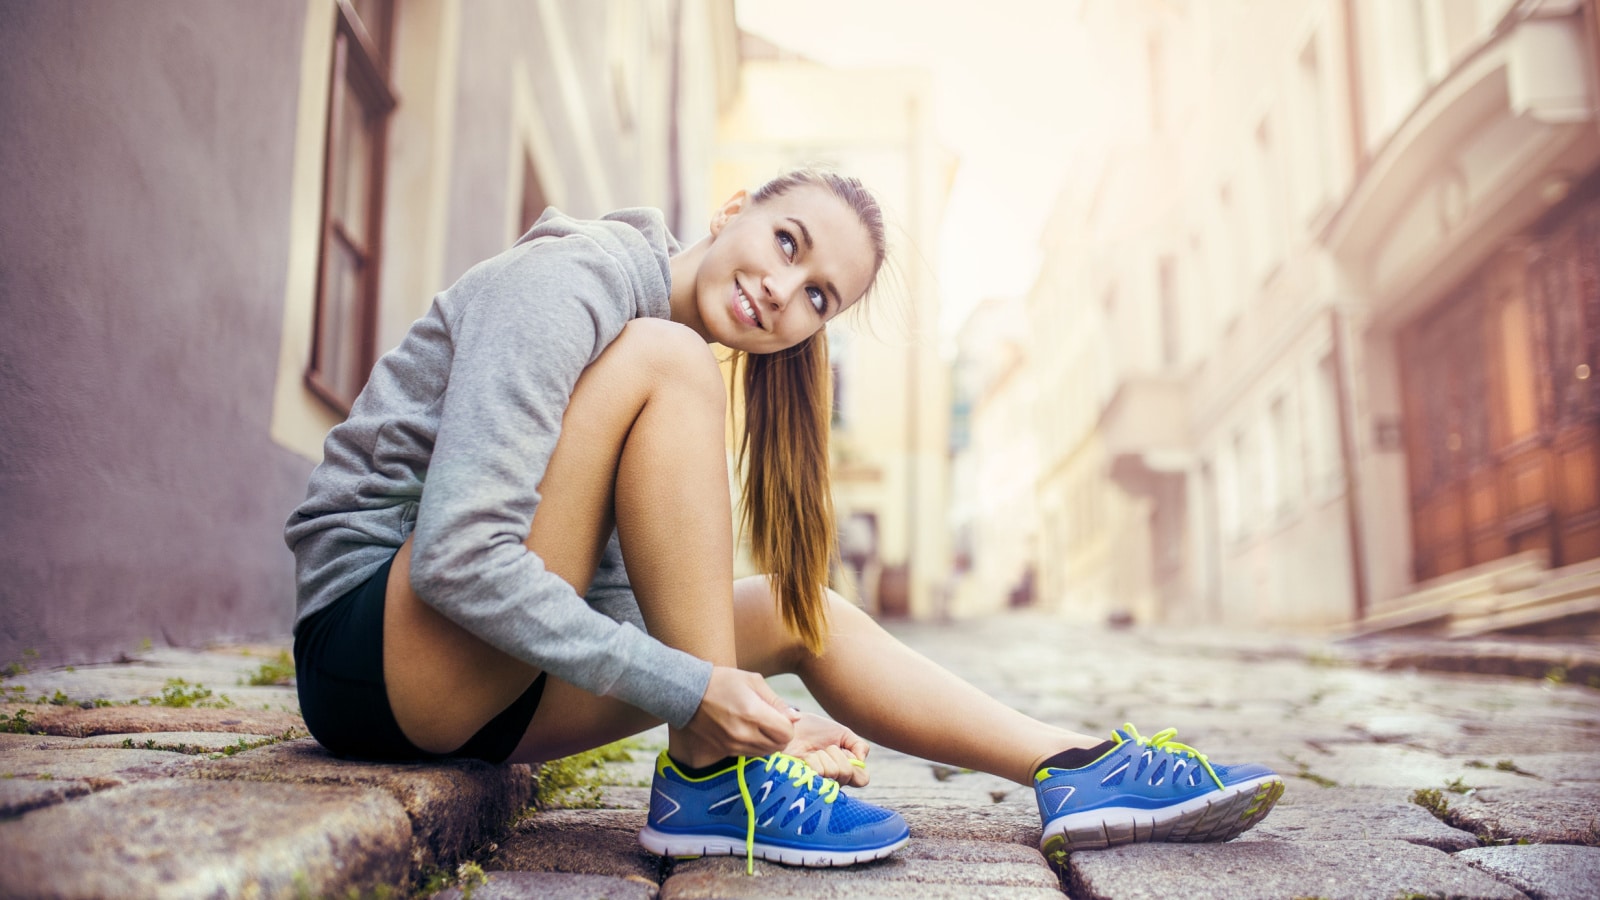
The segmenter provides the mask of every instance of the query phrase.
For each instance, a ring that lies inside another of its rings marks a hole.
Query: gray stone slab
[[[903,800],[888,805],[906,820],[914,840],[922,839],[995,842],[1037,846],[1041,833],[1040,818],[1036,807],[1011,802],[979,804],[963,801]]]
[[[756,861],[754,875],[747,875],[743,858],[721,857],[679,862],[662,886],[661,900],[706,900],[730,897],[752,898],[924,898],[930,900],[949,898],[1061,898],[1058,878],[1035,849],[1002,844],[915,840],[885,860],[840,868],[801,868]]]
[[[104,749],[38,749],[34,747],[0,748],[0,817],[12,816],[104,789],[141,781],[173,777],[181,774],[196,763],[190,757],[161,751]]]
[[[245,749],[277,741],[279,736],[246,733],[179,731],[175,732],[150,732],[134,734],[108,734],[73,740],[77,747],[99,749],[150,749],[192,755],[226,752],[241,752]]]
[[[1485,790],[1459,800],[1449,794],[1450,808],[1445,820],[1450,824],[1494,840],[1524,839],[1536,843],[1579,844],[1600,847],[1600,784],[1576,783],[1560,788],[1542,788],[1518,790]]]
[[[39,780],[32,778],[5,777],[0,774],[0,820],[91,793],[92,789],[90,785],[82,781]]]
[[[1514,900],[1523,894],[1437,850],[1400,841],[1236,842],[1222,844],[1135,844],[1104,850],[1072,853],[1068,861],[1070,895],[1078,900],[1166,900],[1173,897],[1209,896],[1237,900],[1281,900],[1292,897],[1314,897],[1326,900],[1366,900],[1416,895],[1472,899]]]
[[[36,711],[34,731],[57,736],[84,737],[107,734],[131,734],[182,731],[281,735],[287,732],[303,736],[307,733],[302,718],[296,713],[256,709],[179,708],[154,706],[118,706],[88,709],[73,707],[40,706],[31,708]]]
[[[452,866],[487,841],[496,839],[531,800],[533,778],[525,765],[492,765],[471,759],[425,763],[367,763],[334,758],[311,738],[275,744],[222,760],[205,761],[190,771],[200,778],[372,787],[386,792],[399,802],[412,821],[416,844],[414,861],[417,869],[434,865]]]
[[[471,900],[653,900],[660,889],[655,882],[636,878],[550,872],[519,872],[490,872],[486,883],[472,888]],[[433,900],[462,900],[464,893],[459,887],[434,895]]]
[[[1293,760],[1270,761],[1283,775],[1313,784],[1301,774],[1306,773],[1334,781],[1341,787],[1384,787],[1412,789],[1439,788],[1458,778],[1472,787],[1503,786],[1524,787],[1529,780],[1513,773],[1468,767],[1465,759],[1448,758],[1431,751],[1401,745],[1368,743],[1332,746],[1326,754],[1296,754]]]
[[[1457,854],[1455,858],[1488,873],[1520,890],[1535,900],[1600,900],[1600,848],[1560,845],[1527,845],[1474,848]]]
[[[1267,818],[1236,840],[1243,841],[1315,841],[1346,840],[1401,840],[1450,852],[1476,847],[1480,844],[1473,834],[1449,826],[1415,804],[1393,802],[1384,804],[1313,808],[1304,806],[1274,809]]]
[[[410,866],[411,830],[402,808],[383,792],[356,788],[174,779],[115,788],[0,823],[0,845],[6,848],[4,865],[0,865],[0,897],[123,897],[132,893],[162,897],[331,896],[381,885],[405,885]]]
[[[499,848],[484,864],[485,869],[602,875],[615,878],[641,878],[653,884],[658,883],[663,860],[643,849],[637,835],[647,822],[644,810],[550,810],[533,814],[519,822],[511,834],[499,842]]]

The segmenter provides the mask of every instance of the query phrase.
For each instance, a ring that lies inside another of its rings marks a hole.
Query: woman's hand
[[[716,666],[699,707],[686,726],[687,733],[715,759],[725,756],[764,756],[781,750],[795,738],[793,720],[799,716],[777,695],[760,675],[730,667]]]
[[[869,779],[864,763],[870,748],[866,742],[845,726],[819,715],[803,712],[794,724],[794,737],[781,752],[801,759],[824,776],[835,780],[845,786],[865,786]]]

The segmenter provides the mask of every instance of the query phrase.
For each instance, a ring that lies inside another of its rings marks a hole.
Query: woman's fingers
[[[770,701],[775,695],[759,675],[727,667],[715,667],[699,709],[688,725],[689,731],[726,755],[765,755],[785,747],[793,736],[793,726],[788,716]]]

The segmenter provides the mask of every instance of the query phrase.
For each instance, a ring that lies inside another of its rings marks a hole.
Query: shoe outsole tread
[[[1164,809],[1148,810],[1111,807],[1063,816],[1049,823],[1041,839],[1041,849],[1047,857],[1076,850],[1100,849],[1138,842],[1217,842],[1230,840],[1252,827],[1265,817],[1284,792],[1284,782],[1275,775],[1251,780]]]
[[[839,867],[882,859],[904,846],[910,840],[907,835],[883,847],[857,850],[804,849],[771,845],[757,840],[752,848],[754,857],[772,862],[809,867]],[[711,835],[671,834],[646,826],[639,834],[640,844],[652,853],[681,859],[708,856],[745,856],[747,847],[744,840]]]

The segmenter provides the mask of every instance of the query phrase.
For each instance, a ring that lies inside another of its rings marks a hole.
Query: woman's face
[[[818,331],[828,320],[864,296],[875,274],[875,257],[868,231],[852,208],[822,186],[802,185],[755,205],[742,191],[717,211],[711,223],[711,242],[696,272],[696,304],[707,337],[725,346],[757,354],[771,353],[792,347]]]

